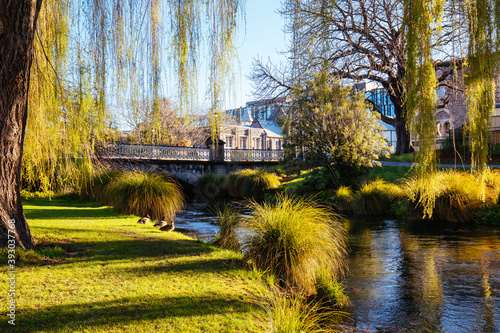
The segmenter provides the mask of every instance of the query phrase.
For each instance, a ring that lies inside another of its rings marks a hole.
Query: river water
[[[403,222],[391,218],[349,218],[347,225],[349,231],[350,261],[349,273],[344,282],[352,304],[350,308],[352,321],[348,324],[354,332],[483,332],[487,333],[500,332],[500,228],[487,226],[441,225],[418,222]],[[214,218],[202,212],[202,205],[190,205],[183,214],[176,219],[176,228],[200,239],[212,240],[218,230]]]

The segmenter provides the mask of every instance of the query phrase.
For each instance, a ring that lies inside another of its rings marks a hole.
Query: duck
[[[159,230],[164,231],[173,231],[175,228],[174,222],[173,220],[169,221],[168,222],[166,217],[163,217],[163,218],[154,224],[154,226],[159,228]]]
[[[147,214],[145,215],[141,218],[139,219],[137,223],[140,224],[144,224],[150,221],[150,216]]]

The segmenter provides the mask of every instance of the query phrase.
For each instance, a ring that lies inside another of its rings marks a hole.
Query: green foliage
[[[65,256],[66,254],[66,252],[59,246],[54,246],[56,247],[48,248],[43,248],[39,250],[38,251],[38,252],[40,255],[48,257],[52,259],[60,258]]]
[[[500,225],[500,205],[495,205],[495,206],[484,208],[478,211],[473,213],[473,219],[474,223],[479,224],[487,224]]]
[[[117,212],[125,214],[133,214],[139,216],[149,214],[153,220],[161,219],[164,215],[167,219],[173,219],[178,211],[184,206],[184,197],[179,185],[168,176],[143,172],[125,172],[112,181],[106,188],[106,193],[107,199]]]
[[[399,199],[402,195],[402,191],[399,186],[392,184],[378,178],[377,180],[369,182],[362,186],[360,190],[356,193],[353,202],[354,209],[357,213],[364,214],[387,214],[393,201]]]
[[[218,217],[217,224],[220,227],[219,232],[216,236],[214,244],[219,247],[235,251],[240,251],[240,246],[236,232],[236,228],[238,227],[240,220],[240,212],[225,204],[222,208],[218,207],[215,212]]]
[[[323,72],[315,74],[314,80],[309,80],[302,86],[294,87],[294,94],[297,100],[290,110],[291,115],[285,125],[285,133],[290,133],[287,137],[288,143],[287,150],[294,155],[297,150],[306,151],[305,159],[309,160],[329,168],[332,179],[336,186],[341,185],[342,172],[372,167],[378,163],[376,159],[381,155],[386,155],[389,151],[384,136],[380,133],[384,130],[375,117],[368,109],[363,93],[354,93],[351,88],[342,86],[331,77]]]
[[[285,195],[280,195],[272,202],[265,202],[261,204],[253,202],[247,206],[252,212],[250,216],[245,219],[244,225],[249,231],[248,237],[243,240],[243,249],[245,254],[258,269],[266,271],[276,276],[284,288],[309,294],[314,293],[316,280],[318,273],[321,269],[327,269],[331,277],[339,277],[346,269],[346,233],[339,221],[339,217],[325,207],[302,198],[291,198]]]
[[[407,153],[399,155],[397,154],[392,154],[388,157],[390,158],[381,157],[380,160],[383,160],[395,162],[400,162],[411,163],[415,162],[415,153]]]
[[[377,179],[381,179],[391,183],[396,183],[400,180],[406,179],[412,175],[414,171],[410,166],[383,166],[379,167],[376,167],[370,170],[369,176],[367,177],[367,181],[375,180]]]

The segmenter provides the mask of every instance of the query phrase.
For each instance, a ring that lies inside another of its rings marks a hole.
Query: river
[[[500,332],[500,228],[488,226],[439,225],[435,223],[407,222],[384,218],[363,218],[355,217],[348,220],[350,256],[349,273],[344,282],[351,301],[350,309],[352,320],[349,324],[355,332],[483,332],[487,333]],[[206,240],[212,240],[218,229],[215,225],[215,218],[203,213],[202,206],[191,204],[176,221],[176,227],[192,236]]]

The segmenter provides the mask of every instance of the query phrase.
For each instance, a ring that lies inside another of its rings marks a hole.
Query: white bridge
[[[144,145],[118,144],[107,144],[100,152],[102,157],[110,159],[136,159],[159,160],[182,161],[213,161],[214,152],[211,148],[197,147],[186,147],[166,146]],[[232,149],[223,149],[223,162],[275,162],[280,160],[282,156],[282,150],[254,150]],[[222,162],[222,158],[218,161]]]

